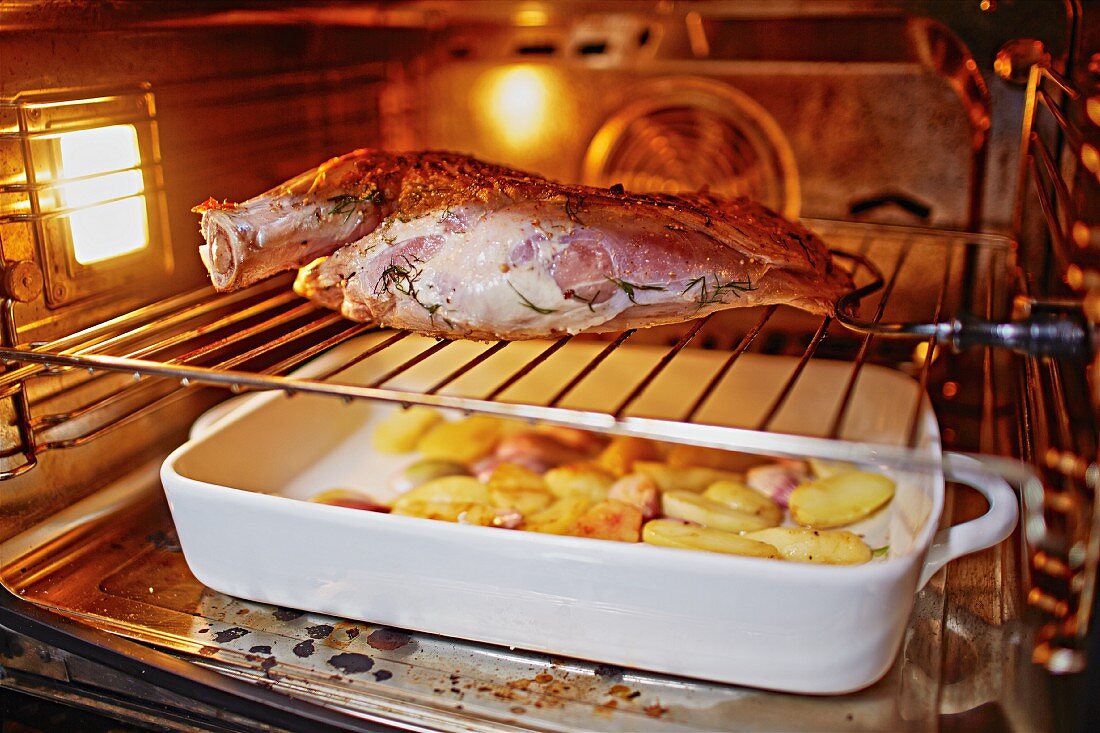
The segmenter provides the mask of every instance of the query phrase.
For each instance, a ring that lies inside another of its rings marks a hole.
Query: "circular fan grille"
[[[706,189],[713,193],[730,196],[744,195],[754,198],[791,217],[797,217],[799,208],[798,174],[790,147],[774,119],[750,98],[735,89],[713,81],[698,79],[664,79],[644,86],[634,101],[605,122],[588,147],[583,175],[588,184],[602,187],[621,182],[629,191],[673,193]]]

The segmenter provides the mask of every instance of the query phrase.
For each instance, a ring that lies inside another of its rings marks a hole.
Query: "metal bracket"
[[[852,331],[883,338],[906,339],[933,339],[937,344],[949,346],[957,352],[978,346],[1006,348],[1022,354],[1041,356],[1087,357],[1094,353],[1094,329],[1087,321],[1081,303],[1072,301],[1030,302],[1022,318],[1005,322],[991,321],[968,314],[962,314],[949,320],[937,322],[906,322],[894,323],[863,319],[858,315],[862,299],[880,290],[885,282],[881,272],[868,258],[853,253],[833,251],[832,255],[853,261],[872,274],[872,281],[840,297],[835,304],[836,320]]]

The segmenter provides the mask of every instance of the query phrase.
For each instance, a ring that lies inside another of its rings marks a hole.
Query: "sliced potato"
[[[647,521],[643,529],[643,542],[661,546],[767,558],[779,558],[779,553],[774,546],[761,541],[749,539],[733,532],[687,524],[673,520],[658,520]]]
[[[750,531],[772,526],[776,524],[758,515],[732,509],[714,500],[689,492],[665,492],[662,497],[662,509],[665,516],[672,518],[685,520],[706,526],[733,532]]]
[[[503,421],[487,416],[476,415],[461,420],[437,424],[418,441],[416,448],[427,458],[431,458],[455,461],[459,463],[468,464],[491,452],[501,436]]]
[[[318,503],[364,510],[385,512],[389,511],[389,507],[377,501],[365,493],[349,489],[330,489],[319,493],[311,497],[310,501]]]
[[[512,509],[523,515],[531,514],[544,509],[553,503],[557,497],[545,491],[490,489],[492,506],[502,509]]]
[[[431,408],[423,406],[413,406],[406,409],[398,409],[378,424],[372,435],[372,446],[380,452],[396,454],[412,452],[426,433],[443,420],[442,414]]]
[[[641,509],[632,504],[615,500],[608,500],[593,505],[577,519],[570,533],[577,536],[625,542],[639,542],[643,516]]]
[[[858,564],[868,562],[872,556],[872,551],[858,535],[845,530],[819,530],[800,527],[775,527],[748,533],[745,537],[770,544],[778,549],[781,557],[790,561],[830,564]]]
[[[665,462],[674,467],[702,467],[735,472],[743,472],[751,467],[768,461],[769,459],[756,455],[696,446],[677,444],[670,451]]]
[[[728,480],[722,480],[714,483],[703,492],[703,497],[716,501],[731,509],[750,514],[756,515],[769,522],[769,526],[779,525],[782,520],[782,509],[768,497],[738,481]]]
[[[597,502],[606,499],[608,490],[615,481],[615,476],[602,466],[594,463],[576,463],[557,467],[550,470],[543,477],[550,492],[559,497],[576,496],[584,496],[591,502]]]
[[[421,459],[411,464],[390,478],[389,485],[396,493],[402,493],[435,479],[447,476],[456,476],[469,475],[469,470],[463,465],[453,461],[434,459]]]
[[[811,458],[807,461],[813,474],[817,478],[825,478],[843,472],[858,470],[855,464],[839,461],[828,461],[821,459]]]
[[[586,497],[578,495],[561,498],[545,509],[524,518],[521,529],[537,532],[553,534],[567,534],[572,528],[576,522],[585,512],[591,503]]]
[[[634,437],[616,436],[599,455],[597,462],[616,476],[623,476],[632,472],[634,462],[639,460],[654,461],[660,458],[658,446],[653,441]]]
[[[466,510],[459,513],[455,519],[458,523],[475,525],[480,526],[497,526],[498,515],[495,507],[482,504],[475,504],[470,506]]]
[[[633,472],[650,476],[656,482],[662,491],[685,491],[700,492],[715,482],[722,480],[737,480],[741,478],[740,474],[706,467],[679,467],[653,461],[635,461],[633,465]]]
[[[488,488],[470,476],[449,476],[432,480],[399,496],[393,505],[392,513],[396,514],[456,522],[463,514],[472,516],[479,511],[476,507],[485,507],[488,512],[492,513],[496,509],[490,505],[491,498]]]
[[[460,517],[478,511],[477,507],[485,507],[490,513],[495,509],[486,505],[469,502],[460,502],[425,500],[413,500],[395,503],[391,513],[399,515],[454,522],[458,522]]]
[[[491,490],[495,489],[505,491],[548,491],[547,485],[542,476],[528,468],[519,464],[507,463],[502,463],[495,468],[489,478],[487,484]]]
[[[430,481],[401,495],[394,503],[393,508],[394,513],[404,513],[404,507],[417,503],[490,504],[490,493],[488,488],[472,477],[464,476],[448,476]]]
[[[817,528],[829,528],[850,524],[871,514],[889,502],[893,496],[896,486],[893,480],[880,474],[860,471],[848,471],[801,484],[790,495],[789,506],[792,519],[799,524]]]
[[[536,512],[549,506],[556,498],[548,490],[545,482],[541,476],[524,466],[508,463],[503,463],[495,468],[488,480],[488,485],[493,505],[502,509],[513,509],[525,515]]]

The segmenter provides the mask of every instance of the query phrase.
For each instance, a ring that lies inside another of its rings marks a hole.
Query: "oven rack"
[[[1088,385],[1081,360],[1025,357],[1018,400],[1023,414],[1020,442],[1022,456],[1036,467],[1042,480],[1024,503],[1032,572],[1027,600],[1044,620],[1037,633],[1033,659],[1057,674],[1082,670],[1100,557],[1100,504],[1095,500],[1100,468],[1097,464],[1098,436],[1095,386]],[[1046,237],[1054,269],[1061,280],[1086,297],[1070,306],[1082,310],[1093,328],[1100,319],[1093,303],[1100,284],[1100,262],[1094,241],[1097,224],[1086,220],[1090,209],[1084,185],[1078,190],[1066,179],[1085,166],[1085,149],[1100,142],[1095,127],[1088,136],[1074,120],[1074,106],[1083,107],[1083,96],[1071,81],[1047,66],[1035,65],[1030,71],[1025,101],[1013,229],[1019,241],[1043,242],[1024,235],[1031,201],[1038,206],[1040,231]],[[1038,288],[1022,280],[1017,289],[1026,296]],[[1061,282],[1049,289],[1061,297]],[[1024,311],[1032,302],[1023,300]]]
[[[178,387],[220,387],[236,391],[271,390],[434,406],[717,447],[738,448],[791,456],[815,455],[866,463],[912,461],[910,445],[884,446],[846,439],[845,420],[866,363],[902,367],[918,380],[922,394],[941,349],[931,339],[901,344],[869,334],[855,337],[829,317],[813,317],[780,307],[742,309],[705,317],[678,327],[616,333],[577,369],[563,389],[535,400],[509,401],[508,392],[539,368],[548,368],[555,354],[581,335],[541,343],[534,356],[517,363],[506,362],[518,348],[505,341],[483,344],[470,353],[471,342],[420,340],[407,331],[383,331],[371,325],[347,322],[338,315],[295,297],[283,277],[231,295],[218,295],[204,287],[133,311],[50,342],[0,348],[8,369],[0,375],[0,396],[17,399],[20,445],[5,452],[2,479],[30,470],[41,453],[83,445],[174,403],[189,391]],[[875,322],[884,317],[939,320],[982,304],[982,316],[992,318],[994,304],[1004,299],[1004,276],[1011,264],[1011,242],[999,236],[818,220],[810,224],[838,249],[851,253],[857,284],[872,281],[877,273],[858,264],[864,257],[883,273],[885,286],[862,302],[863,317]],[[705,406],[731,375],[739,358],[748,351],[777,351],[775,343],[796,359],[783,385],[754,425],[719,425],[705,422]],[[851,369],[825,431],[776,433],[776,419],[809,367],[839,357]],[[569,396],[622,346],[659,337],[666,341],[662,352],[610,410],[590,410],[567,405]],[[674,409],[653,416],[634,409],[661,386],[661,375],[675,366],[690,344],[720,344],[729,351],[720,368],[683,396]],[[311,358],[360,335],[369,337],[356,357],[329,372],[306,377],[289,373]],[[366,383],[341,381],[340,375],[354,364],[391,355],[413,343],[417,347]],[[505,380],[473,393],[461,390],[463,379],[491,360],[509,363]],[[415,392],[398,387],[403,374],[417,368],[434,370],[433,387]],[[909,417],[911,444],[922,402],[902,406]],[[44,380],[53,388],[26,388]],[[798,334],[814,334],[802,343]]]

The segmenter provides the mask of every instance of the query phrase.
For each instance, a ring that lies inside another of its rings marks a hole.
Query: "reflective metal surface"
[[[189,655],[199,664],[372,719],[442,730],[808,730],[937,730],[945,718],[992,705],[1017,730],[1039,731],[1049,729],[1035,667],[1027,663],[1029,635],[1021,617],[1018,539],[947,566],[920,593],[896,663],[884,679],[861,693],[829,698],[801,697],[675,678],[380,627],[366,622],[330,618],[236,600],[204,588],[187,570],[156,483],[156,463],[151,463],[102,495],[95,506],[74,507],[70,523],[60,516],[53,526],[0,547],[10,562],[3,567],[3,582],[23,598],[69,614],[95,626]],[[956,491],[949,506],[956,523],[982,510],[972,495]]]

